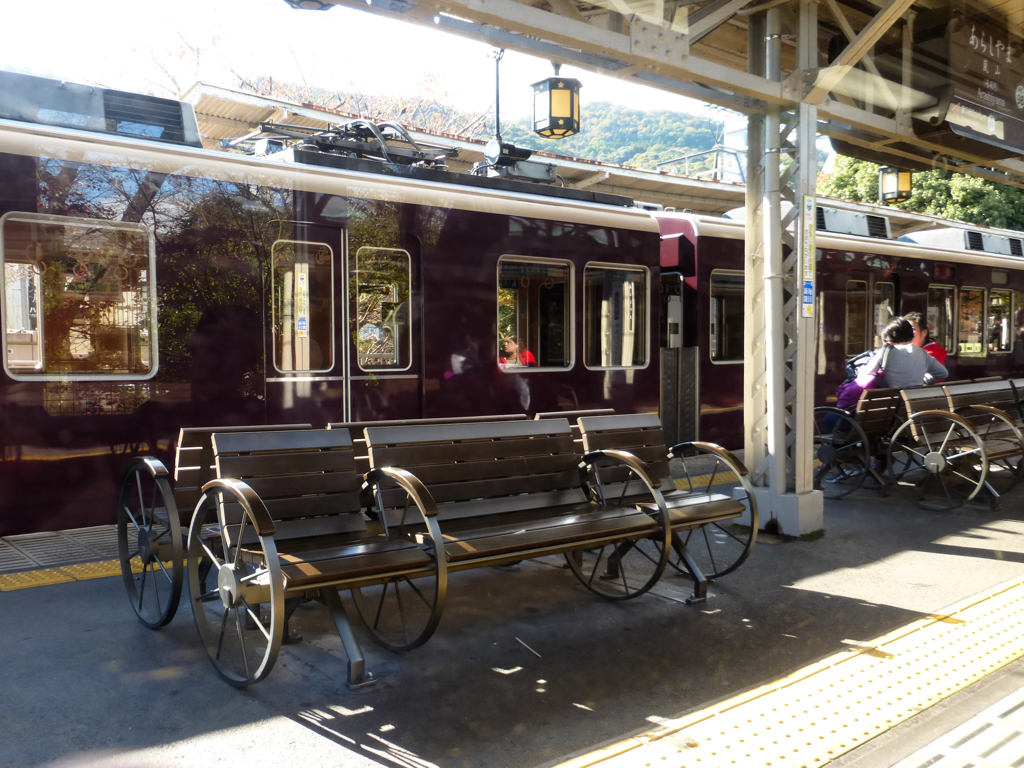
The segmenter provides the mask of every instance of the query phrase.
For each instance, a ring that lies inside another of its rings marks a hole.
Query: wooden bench
[[[217,477],[205,484],[189,530],[187,565],[193,612],[203,645],[219,673],[237,686],[264,678],[274,664],[284,635],[286,598],[314,595],[329,607],[349,659],[349,684],[357,687],[370,681],[362,652],[337,590],[351,589],[355,607],[375,639],[388,648],[405,651],[426,641],[438,625],[447,593],[449,572],[552,554],[566,554],[572,572],[593,592],[621,600],[641,594],[654,584],[667,563],[670,532],[665,502],[638,459],[620,451],[596,452],[583,458],[573,441],[565,419],[369,427],[364,432],[372,468],[362,479],[349,429],[213,434]],[[628,466],[637,485],[647,488],[623,504],[603,493],[598,468],[609,464]],[[364,514],[364,488],[372,492],[373,508]]]
[[[128,466],[122,478],[117,515],[117,535],[121,572],[130,603],[141,622],[154,629],[164,626],[172,620],[178,607],[184,576],[184,535],[204,483],[216,476],[211,436],[216,432],[309,429],[309,424],[277,425],[204,427],[180,428],[176,445],[173,484],[171,473],[159,459],[145,456],[135,458]]]
[[[1011,380],[987,379],[978,381],[946,384],[943,388],[947,396],[950,410],[967,420],[983,444],[988,469],[985,486],[993,503],[1020,479],[1024,462],[1024,436],[1021,431],[1022,424],[1017,405],[1017,395]]]
[[[815,457],[814,488],[823,491],[827,498],[840,498],[861,487],[866,477],[872,477],[883,492],[888,483],[879,470],[890,436],[900,422],[903,406],[899,388],[876,388],[863,391],[854,409],[848,410],[826,405],[814,409],[814,445]]]
[[[1024,443],[1020,439],[1020,433],[1004,413],[974,402],[973,393],[990,393],[997,382],[983,381],[909,388],[901,390],[905,418],[890,440],[887,458],[887,471],[894,484],[914,489],[919,504],[927,508],[949,509],[974,499],[981,490],[988,491],[991,503],[997,504],[1000,494],[988,480],[990,471],[997,462],[1006,462],[1024,455]]]
[[[673,557],[669,563],[677,570],[692,577],[695,583],[693,599],[704,599],[708,582],[730,573],[745,561],[754,546],[759,525],[757,508],[747,469],[728,451],[712,443],[686,442],[668,448],[660,419],[657,414],[629,414],[586,416],[578,420],[584,451],[616,449],[628,451],[642,460],[663,494],[670,517]],[[606,481],[617,479],[608,474]]]
[[[404,638],[408,648],[425,641],[438,622],[446,588],[445,559],[435,557],[441,539],[429,500],[416,480],[399,469],[375,470],[372,483],[393,482],[418,502],[411,510],[424,509],[415,536],[391,535],[363,513],[363,474],[358,470],[349,429],[264,432],[213,433],[212,440],[217,476],[204,485],[189,528],[187,565],[192,608],[200,638],[216,670],[232,684],[243,686],[261,679],[271,670],[285,636],[287,599],[316,597],[329,608],[348,656],[348,681],[354,687],[370,682],[363,655],[337,590],[395,579],[416,579],[421,587],[432,582],[431,610],[415,636]],[[217,575],[215,580],[202,578],[204,571]]]

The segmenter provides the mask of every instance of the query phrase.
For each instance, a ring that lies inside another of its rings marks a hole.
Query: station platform
[[[710,587],[708,602],[688,606],[689,580],[668,574],[650,594],[621,604],[604,601],[583,589],[557,559],[452,574],[447,609],[437,634],[423,647],[397,656],[364,640],[368,666],[380,680],[356,693],[346,688],[346,662],[328,613],[314,602],[299,608],[293,621],[304,640],[286,645],[268,679],[241,691],[220,680],[198,643],[187,604],[164,630],[150,631],[135,620],[119,577],[112,526],[0,539],[0,680],[3,766],[180,766],[252,760],[323,766],[578,768],[593,766],[833,766],[843,768],[1024,764],[1024,487],[1004,495],[999,511],[979,503],[944,512],[925,511],[899,490],[883,498],[869,488],[825,504],[825,534],[798,540],[763,534],[747,564]]]

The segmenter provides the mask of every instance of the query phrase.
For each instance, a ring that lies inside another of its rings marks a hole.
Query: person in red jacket
[[[944,365],[948,354],[947,350],[944,348],[930,336],[927,322],[921,312],[910,312],[903,316],[912,324],[914,331],[914,345],[921,347],[930,355],[940,363]]]
[[[510,366],[536,366],[537,362],[535,357],[528,349],[520,349],[518,343],[512,338],[506,337],[501,340],[499,360],[499,364],[503,367]]]

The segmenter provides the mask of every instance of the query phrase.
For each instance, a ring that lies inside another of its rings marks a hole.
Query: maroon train
[[[306,140],[275,154],[256,156],[202,149],[190,106],[166,100],[0,72],[0,262],[6,283],[0,306],[5,329],[0,395],[0,535],[113,522],[117,484],[130,456],[145,451],[171,463],[174,439],[180,426],[349,421],[606,408],[661,412],[673,436],[742,445],[743,225],[729,220],[641,210],[622,197],[442,170],[435,153],[405,141],[381,141],[380,129],[366,124]],[[1024,284],[1015,256],[823,232],[819,236],[820,400],[836,387],[845,357],[868,347],[892,314],[925,307],[958,375],[1018,372],[1014,323]],[[369,157],[356,146],[377,146],[380,157]]]

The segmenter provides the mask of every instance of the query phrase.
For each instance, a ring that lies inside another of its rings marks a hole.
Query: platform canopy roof
[[[567,186],[626,196],[634,200],[683,211],[688,210],[698,214],[740,216],[736,211],[745,204],[744,184],[656,171],[538,152],[533,159],[554,164],[559,178]],[[297,104],[250,92],[197,82],[183,96],[195,109],[204,147],[221,148],[223,143],[249,135],[261,135],[261,124],[280,122],[322,131],[356,116],[307,104]],[[889,220],[891,233],[894,238],[922,229],[962,226],[956,222],[939,217],[818,196],[818,204],[864,215],[883,216]],[[451,171],[462,173],[484,159],[485,142],[462,137],[423,131],[410,126],[410,136],[420,144],[456,149],[459,154],[447,162]],[[1019,233],[971,224],[972,228],[1018,238]]]
[[[494,45],[659,88],[749,114],[803,102],[818,105],[818,133],[830,137],[839,152],[912,169],[947,168],[1024,188],[1024,0],[816,0],[815,66],[798,67],[799,9],[807,0],[286,0],[295,7],[314,10],[340,5],[412,23],[429,24]],[[748,61],[749,36],[764,35],[763,11],[779,18],[782,45],[778,76],[765,75],[764,62]]]
[[[679,210],[691,209],[699,213],[719,215],[744,203],[744,185],[624,166],[539,152],[534,152],[533,160],[555,165],[559,179],[568,187],[592,189]],[[261,95],[207,84],[196,84],[182,97],[194,106],[204,145],[210,148],[220,147],[222,141],[261,133],[260,126],[265,123],[282,123],[320,130],[359,117],[310,105],[295,104]],[[452,135],[424,132],[413,126],[407,126],[414,140],[423,145],[455,149],[459,155],[448,160],[448,167],[454,172],[467,172],[476,163],[484,160],[485,142]]]

